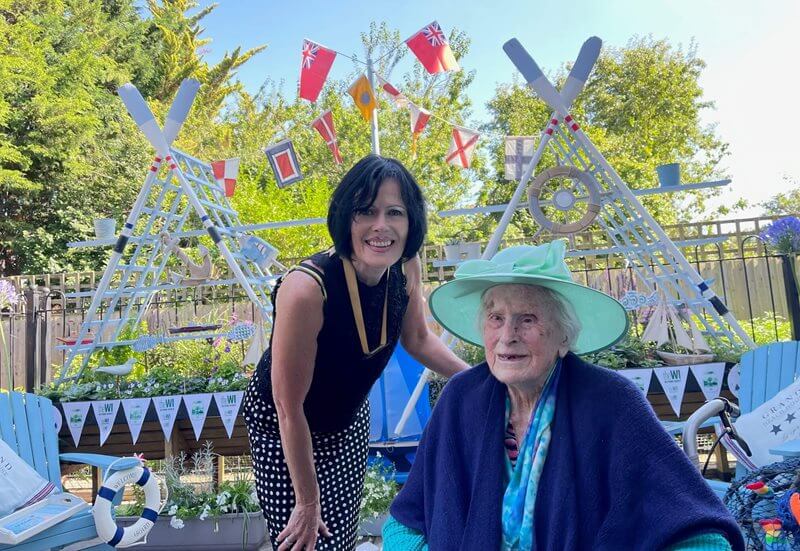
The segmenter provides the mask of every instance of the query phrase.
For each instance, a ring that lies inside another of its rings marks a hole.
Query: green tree
[[[576,100],[571,110],[589,137],[632,190],[656,186],[655,166],[670,162],[681,162],[682,181],[694,182],[720,175],[716,167],[727,151],[727,145],[718,138],[713,127],[703,125],[699,119],[702,111],[713,107],[713,103],[705,100],[698,80],[705,63],[697,57],[694,45],[685,50],[673,47],[668,41],[646,37],[632,39],[625,48],[606,49],[600,57],[583,91]],[[499,86],[488,105],[491,121],[484,128],[496,135],[539,135],[550,115],[550,109],[516,78],[512,83]],[[704,198],[716,193],[706,191],[694,194],[688,205],[684,194],[643,197],[646,208],[663,224],[673,223],[701,212],[704,207]],[[508,202],[515,185],[496,176],[482,187],[479,199],[480,204]],[[537,228],[528,213],[517,211],[509,236],[529,235]],[[496,139],[491,147],[493,165],[496,174],[501,175],[504,155],[501,140]],[[552,151],[547,150],[537,172],[558,163]],[[494,228],[499,215],[484,218],[483,225],[487,234]],[[560,86],[566,77],[566,68],[561,68],[553,80]]]
[[[150,1],[151,19],[141,19],[133,0],[0,0],[0,213],[0,274],[101,268],[107,257],[107,250],[69,250],[66,242],[91,237],[93,218],[109,216],[121,221],[139,191],[152,151],[123,108],[114,91],[121,84],[130,80],[143,92],[158,117],[162,118],[180,81],[190,75],[205,84],[176,145],[192,152],[206,150],[217,135],[213,125],[227,97],[241,88],[233,78],[235,70],[263,48],[229,53],[216,65],[209,65],[202,59],[203,40],[198,22],[213,9],[213,5],[190,16],[185,13],[196,7],[196,2],[185,0]]]
[[[370,152],[370,126],[360,115],[347,91],[350,85],[365,69],[361,63],[354,63],[352,72],[342,79],[330,79],[315,107],[300,99],[288,99],[274,90],[275,86],[268,82],[256,96],[237,91],[237,99],[216,129],[219,134],[218,142],[230,144],[216,154],[241,157],[239,181],[233,202],[245,223],[251,223],[326,216],[330,195],[346,170],[359,159]],[[470,104],[466,91],[475,74],[465,72],[429,75],[417,64],[405,75],[392,75],[393,69],[407,51],[396,46],[402,42],[399,33],[384,24],[371,24],[370,31],[362,35],[364,52],[379,60],[375,71],[391,81],[416,103],[431,110],[440,118],[432,119],[413,151],[408,110],[392,108],[389,100],[379,92],[380,147],[383,155],[397,158],[406,165],[422,186],[433,212],[455,206],[468,195],[473,184],[466,171],[444,164],[443,159],[449,146],[451,127],[447,122],[467,123]],[[274,244],[285,258],[298,258],[331,245],[325,225],[259,232],[261,236]],[[279,190],[262,151],[263,147],[287,137],[292,139],[306,177],[300,184]],[[332,111],[344,164],[336,166],[327,146],[311,126],[312,120],[328,108]],[[432,217],[429,239],[438,240],[457,231],[453,221],[442,222]],[[454,31],[449,38],[457,58],[465,55],[470,41],[463,32]],[[481,173],[486,169],[478,158],[474,173]],[[352,57],[364,61],[365,55],[353,52]]]
[[[777,194],[766,201],[759,203],[765,215],[779,215],[796,214],[800,213],[800,181],[787,175],[783,178],[785,185],[788,191]]]

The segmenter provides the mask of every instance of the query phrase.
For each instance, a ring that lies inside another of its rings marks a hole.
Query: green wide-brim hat
[[[582,328],[572,351],[583,355],[609,347],[621,339],[627,333],[629,322],[625,309],[618,301],[602,292],[574,282],[565,261],[566,246],[564,240],[557,240],[537,246],[516,246],[500,251],[490,260],[471,260],[463,262],[456,270],[454,279],[435,289],[429,297],[429,307],[434,317],[446,330],[463,340],[483,347],[482,332],[479,319],[482,296],[489,288],[504,284],[521,284],[538,285],[555,291],[572,305]]]

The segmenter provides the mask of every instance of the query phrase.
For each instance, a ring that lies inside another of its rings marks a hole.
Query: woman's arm
[[[318,284],[310,276],[298,271],[287,274],[276,296],[276,314],[273,328],[272,345],[272,389],[278,416],[281,441],[294,491],[296,503],[287,525],[277,538],[282,542],[279,551],[289,548],[290,543],[300,550],[305,545],[312,549],[318,532],[329,536],[328,528],[322,523],[320,498],[313,459],[311,433],[302,407],[312,381],[317,347],[316,340],[323,323],[323,297]]]
[[[445,377],[449,377],[469,367],[465,362],[457,357],[429,328],[426,320],[424,300],[422,290],[421,265],[418,255],[405,263],[407,282],[406,287],[409,298],[409,303],[403,320],[401,336],[401,342],[403,346],[414,358],[427,367]]]

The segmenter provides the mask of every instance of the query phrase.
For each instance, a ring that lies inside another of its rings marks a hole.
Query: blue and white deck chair
[[[740,371],[739,406],[742,415],[752,411],[773,397],[800,377],[800,342],[790,341],[773,343],[761,346],[744,354],[740,361]],[[800,456],[800,441],[785,442],[780,449],[772,450],[774,453],[787,456]],[[725,482],[710,480],[710,485],[720,495],[724,495],[730,484]],[[744,476],[746,469],[741,465],[737,465],[736,478]]]
[[[430,415],[431,410],[427,395],[427,385],[411,416],[400,435],[394,435],[393,431],[400,419],[407,403],[425,367],[415,360],[398,344],[385,370],[373,387],[369,395],[371,414],[370,437],[370,461],[377,461],[377,453],[381,453],[381,460],[392,462],[396,471],[395,480],[404,484],[411,467],[420,437]]]
[[[26,462],[34,468],[41,476],[54,484],[58,490],[62,491],[60,461],[86,464],[106,470],[114,461],[113,470],[123,470],[140,465],[137,458],[120,459],[112,456],[79,453],[59,454],[57,435],[53,415],[53,406],[49,399],[30,394],[0,393],[0,438]],[[91,507],[78,513],[16,545],[0,545],[0,551],[11,549],[18,551],[40,551],[48,549],[59,549],[65,546],[96,539],[97,533]],[[98,550],[109,550],[114,549],[106,544],[99,545],[88,543],[85,549]],[[123,497],[120,491],[114,501],[118,504]]]

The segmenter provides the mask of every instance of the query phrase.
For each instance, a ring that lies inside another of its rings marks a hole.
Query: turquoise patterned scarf
[[[515,466],[512,471],[510,460],[506,457],[506,464],[509,482],[504,495],[502,505],[503,551],[530,551],[534,549],[534,508],[539,482],[546,458],[551,438],[551,426],[555,411],[558,384],[562,363],[560,357],[549,375],[533,413],[531,423],[521,445]],[[510,400],[506,397],[506,425],[510,415]]]

